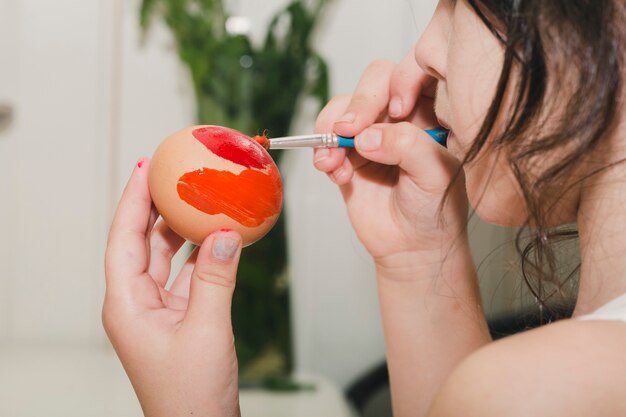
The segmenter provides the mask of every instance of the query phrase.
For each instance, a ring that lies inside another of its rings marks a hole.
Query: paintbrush
[[[354,137],[345,137],[332,133],[324,133],[322,134],[317,134],[272,138],[268,138],[264,135],[260,136],[256,136],[253,138],[267,150],[278,149],[318,148],[334,148],[338,147],[349,148],[354,148]],[[449,131],[441,129],[430,129],[425,132],[443,146],[445,146]]]

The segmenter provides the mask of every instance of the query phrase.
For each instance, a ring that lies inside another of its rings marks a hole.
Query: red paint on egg
[[[228,171],[220,171],[207,168],[185,173],[178,181],[177,190],[179,197],[190,205],[203,212],[211,215],[224,214],[246,227],[256,227],[260,225],[267,219],[279,213],[282,205],[282,185],[278,171],[274,168],[268,173],[251,169],[247,169],[236,175]]]
[[[192,135],[212,152],[220,157],[248,168],[265,169],[273,163],[270,156],[266,152],[256,141],[236,130],[217,126],[208,126],[192,130]]]

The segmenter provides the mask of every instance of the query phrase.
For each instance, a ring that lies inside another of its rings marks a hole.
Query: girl
[[[355,137],[356,150],[348,153],[341,149],[315,151],[315,165],[339,185],[358,236],[375,261],[395,416],[626,416],[626,361],[622,360],[626,337],[626,192],[624,78],[626,4],[620,0],[441,0],[428,27],[413,51],[398,65],[380,60],[369,66],[351,97],[335,97],[318,116],[317,129]],[[192,259],[170,294],[161,289],[171,256],[181,241],[160,223],[153,230],[145,166],[136,168],[118,208],[107,253],[107,294],[104,310],[104,324],[137,392],[146,415],[238,415],[237,382],[229,310],[240,240],[232,231],[210,236],[200,249],[194,269]],[[541,280],[556,280],[552,244],[564,235],[555,227],[575,223],[580,237],[580,282],[573,317],[492,343],[479,299],[475,269],[470,256],[466,226],[468,202],[480,217],[497,225],[526,226],[533,240],[522,264]],[[447,149],[433,142],[422,130],[437,125],[450,129]]]

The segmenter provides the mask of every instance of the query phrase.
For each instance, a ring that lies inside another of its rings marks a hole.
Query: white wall
[[[121,191],[138,158],[151,155],[160,142],[171,133],[192,124],[195,118],[194,98],[187,72],[179,61],[174,49],[173,41],[167,29],[158,19],[154,19],[153,24],[145,37],[141,35],[138,16],[139,0],[123,1],[123,13],[120,31],[122,35],[122,45],[120,67],[119,104],[119,147],[117,155],[118,171],[118,187]]]
[[[100,317],[104,284],[103,255],[108,222],[110,163],[109,143],[110,123],[110,102],[111,2],[98,0],[0,0],[0,100],[11,104],[16,112],[13,122],[0,132],[0,414],[7,417],[140,416],[141,411],[120,363],[106,347]]]
[[[14,228],[15,206],[7,204],[8,197],[16,194],[16,185],[10,174],[16,170],[16,160],[15,155],[17,147],[14,131],[10,125],[0,126],[0,189],[4,197],[0,201],[0,251],[8,260],[0,263],[0,287],[5,290],[0,292],[0,343],[8,338],[9,327],[10,301],[11,297],[9,276],[13,275],[13,262],[7,261],[14,258],[13,241],[15,235]],[[17,22],[18,10],[17,3],[0,0],[0,105],[15,107],[17,96],[17,81],[18,77],[17,54],[17,48],[14,44],[17,38],[18,29]],[[2,155],[11,155],[11,157],[2,157]]]
[[[102,10],[98,0],[48,2],[43,0],[3,0],[1,9],[8,24],[2,30],[11,31],[3,41],[4,55],[10,57],[3,64],[1,85],[15,109],[15,118],[10,128],[0,133],[2,181],[2,248],[2,293],[0,345],[74,344],[95,344],[102,334],[100,323],[103,239],[102,231],[105,197],[101,190],[106,182],[106,169],[103,100],[100,20]]]

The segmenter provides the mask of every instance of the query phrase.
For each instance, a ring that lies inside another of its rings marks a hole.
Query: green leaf
[[[156,6],[158,0],[143,0],[140,7],[140,25],[143,30],[146,30],[148,27],[154,10],[155,4]]]
[[[316,68],[316,75],[312,82],[310,93],[313,97],[317,98],[322,106],[326,104],[329,100],[329,70],[327,64],[322,57],[315,53],[311,59]]]

